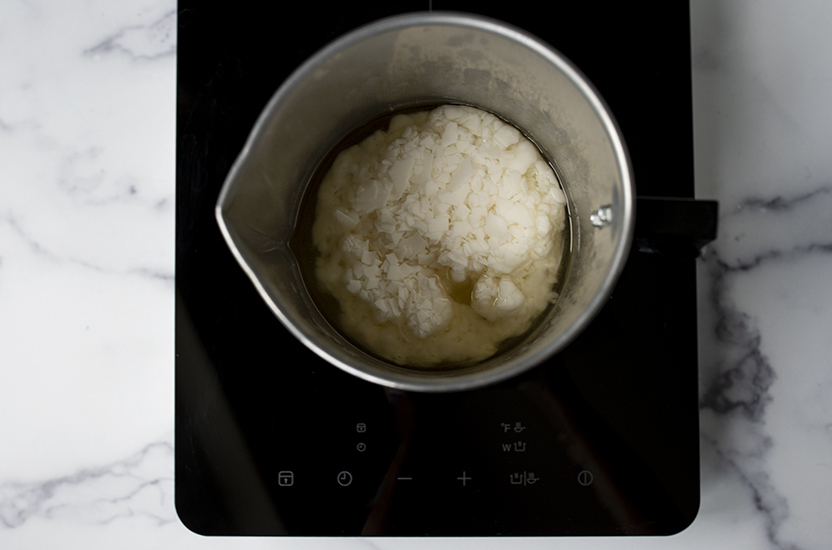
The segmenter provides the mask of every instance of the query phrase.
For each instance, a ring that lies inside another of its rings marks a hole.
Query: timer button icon
[[[351,473],[347,471],[342,471],[337,475],[337,480],[338,484],[345,487],[350,485],[353,480]]]

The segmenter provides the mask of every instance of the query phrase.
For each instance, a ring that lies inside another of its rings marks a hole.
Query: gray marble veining
[[[177,519],[173,505],[173,294],[176,7],[172,0],[66,3],[27,0],[0,3],[0,321],[0,548],[18,549],[69,546],[75,548],[422,548],[422,540],[330,540],[208,539],[190,533]],[[832,4],[808,0],[793,1],[691,1],[697,196],[721,201],[720,235],[699,261],[701,470],[702,506],[694,524],[678,536],[646,539],[533,539],[509,542],[519,548],[697,548],[813,550],[829,549],[832,533],[832,292],[828,291],[832,262],[832,109],[828,100],[832,86]],[[431,546],[504,548],[508,541],[433,541]]]

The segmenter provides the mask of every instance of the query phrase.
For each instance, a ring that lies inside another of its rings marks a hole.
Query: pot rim
[[[632,244],[635,222],[635,189],[632,165],[623,136],[605,101],[583,73],[555,48],[526,31],[504,22],[481,15],[458,12],[431,12],[406,13],[380,19],[357,28],[335,39],[308,58],[281,84],[259,116],[223,184],[215,209],[215,214],[221,233],[233,254],[261,296],[281,322],[297,339],[323,359],[344,371],[367,381],[399,390],[427,392],[448,392],[468,390],[501,382],[534,367],[564,348],[581,333],[602,308],[623,269]],[[332,356],[296,325],[282,307],[272,299],[237,246],[223,216],[223,209],[229,200],[232,184],[263,135],[273,114],[298,84],[310,76],[328,60],[343,49],[377,35],[423,25],[446,25],[483,31],[503,37],[520,44],[538,54],[565,74],[582,93],[601,122],[610,140],[621,170],[622,204],[621,237],[617,243],[608,269],[597,291],[583,311],[560,335],[538,351],[512,363],[474,371],[423,371],[403,369],[387,370],[354,366]]]

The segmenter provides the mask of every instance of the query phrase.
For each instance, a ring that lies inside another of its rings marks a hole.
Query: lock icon
[[[366,431],[366,424],[364,423],[358,423],[356,426],[356,431],[359,433],[365,433]]]

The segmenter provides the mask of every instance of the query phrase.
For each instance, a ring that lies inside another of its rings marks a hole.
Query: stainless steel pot
[[[230,249],[273,312],[292,333],[318,355],[343,370],[370,381],[397,388],[420,391],[448,391],[474,388],[503,380],[535,366],[564,347],[589,324],[611,292],[631,246],[634,223],[634,187],[631,166],[623,139],[603,100],[576,68],[554,49],[526,33],[501,22],[477,16],[436,12],[410,14],[381,20],[347,34],[318,52],[292,74],[271,98],[224,183],[216,209],[217,220]],[[540,327],[512,350],[470,367],[452,371],[415,370],[390,364],[362,352],[332,328],[314,305],[289,246],[305,187],[318,164],[345,135],[366,120],[402,107],[423,103],[456,102],[474,105],[504,117],[526,132],[554,163],[567,193],[572,221],[571,273],[555,306]]]

